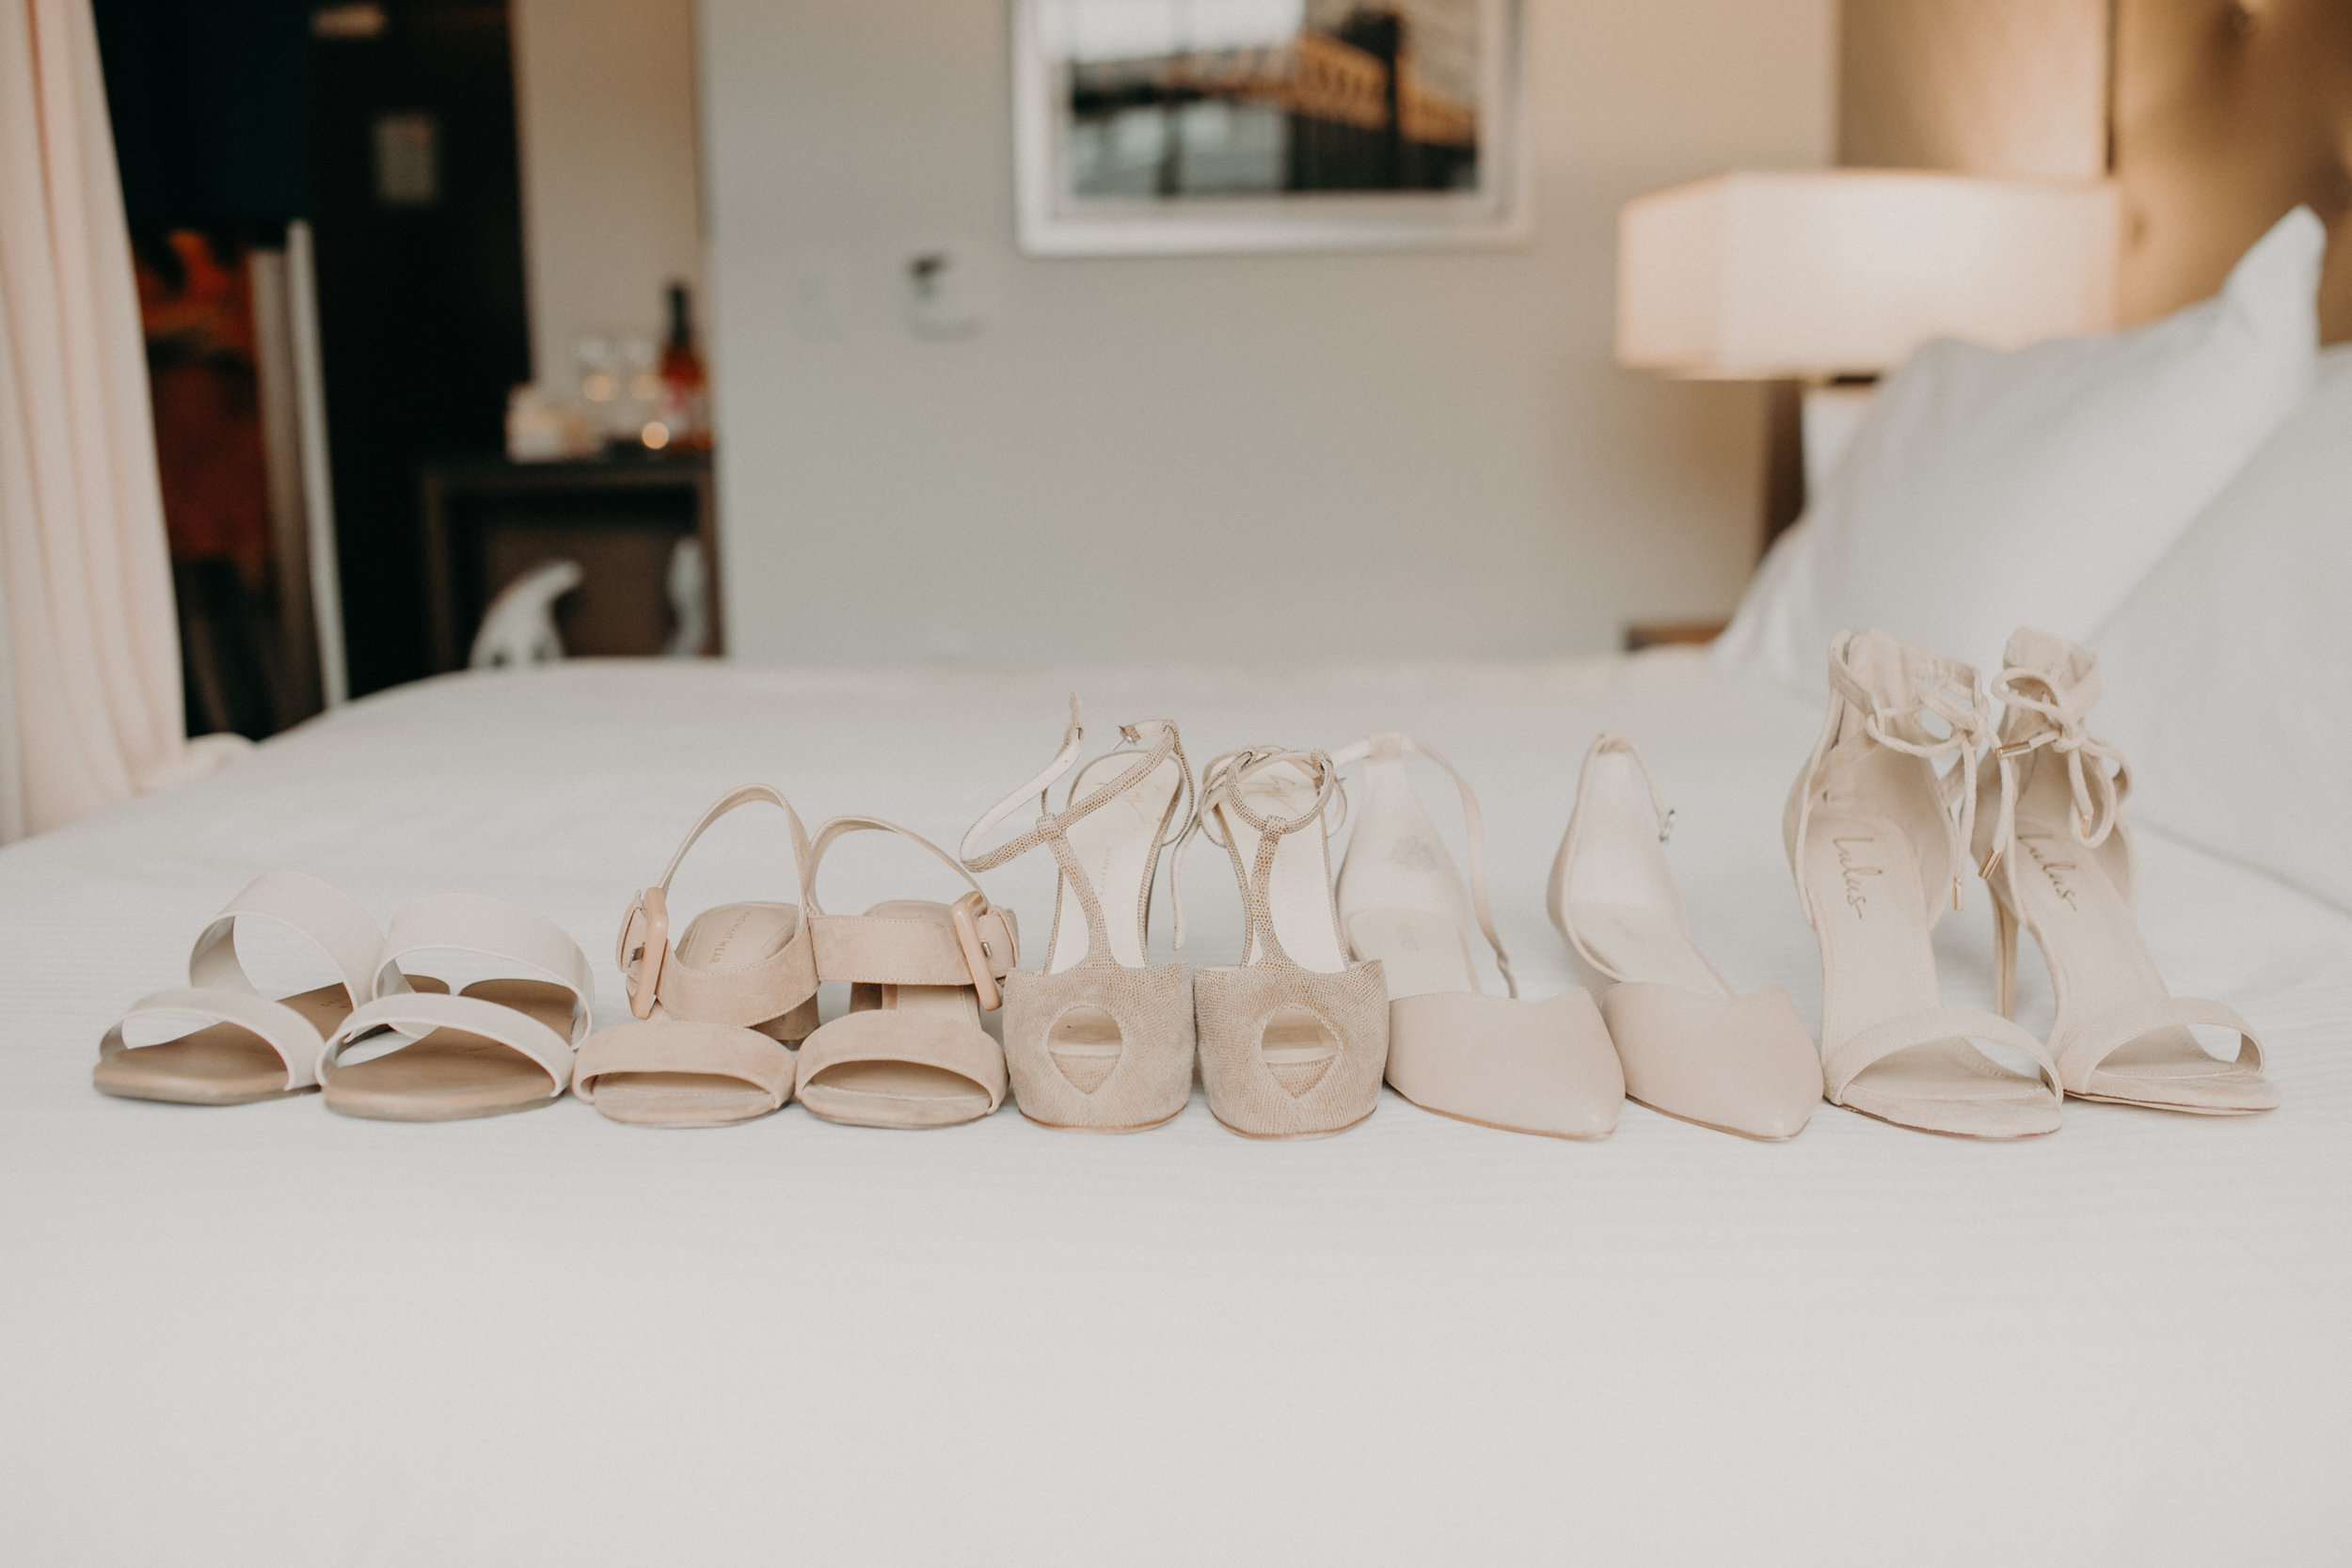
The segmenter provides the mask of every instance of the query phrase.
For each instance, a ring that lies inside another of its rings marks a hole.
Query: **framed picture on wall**
[[[1523,155],[1520,0],[1011,0],[1018,230],[1023,251],[1044,256],[1344,250],[1510,245],[1528,236],[1530,170]]]

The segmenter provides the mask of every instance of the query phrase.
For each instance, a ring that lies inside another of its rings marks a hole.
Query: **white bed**
[[[563,923],[600,968],[599,1021],[626,1016],[609,955],[618,913],[708,797],[749,777],[778,784],[808,817],[871,811],[947,842],[1057,743],[1068,679],[795,673],[582,662],[518,674],[453,677],[364,702],[273,742],[233,772],[0,851],[0,1559],[18,1563],[1610,1561],[2341,1562],[2352,1528],[2352,918],[2258,875],[2148,832],[2144,926],[2175,990],[2227,1000],[2264,1029],[2285,1107],[2257,1119],[2198,1119],[2072,1101],[2058,1137],[2007,1147],[1921,1136],[1825,1106],[1794,1144],[1751,1144],[1628,1107],[1614,1137],[1591,1145],[1505,1134],[1424,1114],[1390,1095],[1363,1127],[1327,1141],[1264,1145],[1228,1134],[1197,1103],[1172,1126],[1129,1138],[1054,1134],[1014,1115],[919,1135],[828,1126],[797,1108],[737,1129],[669,1134],[614,1125],[578,1102],[482,1122],[406,1126],[336,1118],[314,1098],[210,1111],[106,1100],[87,1085],[97,1037],[124,1002],[175,980],[194,930],[255,872],[286,863],[338,882],[381,918],[415,895],[466,888],[522,901]],[[1491,826],[1498,915],[1533,996],[1573,983],[1539,899],[1581,749],[1603,726],[1639,736],[1681,814],[1673,849],[1703,946],[1741,988],[1781,983],[1811,1012],[1819,969],[1782,863],[1777,816],[1818,715],[1673,654],[1545,668],[1361,672],[1282,681],[1107,673],[1083,681],[1094,719],[1175,717],[1195,757],[1254,739],[1335,746],[1375,726],[1408,729],[1446,750],[1481,788]],[[747,812],[681,884],[681,901],[783,893],[781,834]],[[1196,961],[1231,961],[1241,926],[1229,875],[1212,850],[1189,863]],[[1937,934],[1950,1001],[1990,999],[1989,926],[1981,889]],[[886,850],[827,864],[827,904],[846,910],[938,874]],[[1051,863],[1036,856],[987,880],[1042,940]],[[2030,959],[2025,1022],[2047,1022],[2048,990]]]

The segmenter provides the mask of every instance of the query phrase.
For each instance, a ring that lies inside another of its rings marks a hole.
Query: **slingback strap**
[[[316,1027],[295,1009],[249,991],[215,987],[165,990],[140,999],[108,1031],[100,1043],[101,1062],[121,1054],[127,1048],[123,1034],[130,1020],[143,1015],[170,1014],[193,1015],[216,1023],[231,1023],[260,1037],[285,1063],[287,1090],[314,1085],[322,1038]]]
[[[478,997],[435,993],[414,992],[379,998],[358,1009],[319,1047],[314,1076],[322,1082],[333,1072],[342,1052],[359,1037],[379,1029],[391,1029],[420,1037],[442,1028],[486,1037],[517,1052],[548,1072],[551,1081],[548,1098],[558,1096],[570,1084],[580,1024],[577,1022],[570,1040],[524,1012]]]
[[[1490,945],[1511,999],[1518,995],[1508,955],[1501,942],[1488,899],[1483,817],[1475,794],[1466,777],[1437,750],[1415,737],[1397,732],[1380,732],[1330,755],[1335,768],[1375,758],[1396,758],[1408,752],[1422,756],[1442,768],[1455,782],[1464,816],[1468,844],[1469,879],[1473,910],[1481,931]]]
[[[699,837],[719,819],[747,803],[770,803],[785,813],[803,904],[811,870],[811,843],[802,820],[784,794],[763,784],[747,784],[722,796],[704,812],[679,844],[656,884],[640,891],[625,913],[616,942],[616,958],[635,1018],[649,1019],[658,1001],[672,1017],[748,1026],[782,1016],[815,993],[818,981],[807,920],[803,919],[779,950],[742,968],[716,971],[687,964],[673,953],[667,896],[675,874]]]
[[[2021,631],[2010,640],[2011,656],[2021,648],[2042,650],[2052,656],[2046,666],[2007,665],[1992,685],[1992,695],[2004,705],[2001,739],[1995,753],[1998,775],[1998,814],[1980,874],[1989,878],[2015,846],[2015,815],[2025,765],[2035,752],[2045,748],[2064,758],[2075,813],[2074,836],[2085,847],[2099,847],[2114,831],[2130,786],[2128,769],[2117,749],[2086,730],[2086,717],[2101,692],[2095,659],[2086,651],[2052,635]]]
[[[1847,656],[1856,636],[1882,637],[1885,634],[1841,632],[1831,641],[1827,675],[1833,695],[1823,730],[1803,777],[1802,798],[1788,845],[1792,866],[1803,882],[1806,837],[1824,767],[1840,740],[1845,708],[1850,705],[1863,715],[1861,732],[1867,739],[1933,764],[1937,758],[1958,752],[1958,765],[1935,775],[1939,800],[1948,810],[1957,796],[1962,812],[1959,844],[1973,843],[1980,761],[1994,741],[1990,707],[1977,671],[1957,660],[1885,637],[1903,650],[1906,675],[1914,675],[1916,683],[1899,695],[1876,690],[1853,674]],[[1963,907],[1965,882],[1957,872],[1952,879],[1952,908]],[[1947,732],[1939,736],[1924,722],[1930,717],[1942,721]],[[1965,854],[1951,857],[1964,867]]]
[[[193,988],[259,996],[237,954],[235,933],[240,920],[262,920],[285,927],[310,942],[330,960],[353,1007],[372,999],[379,983],[394,992],[406,990],[405,980],[396,972],[379,981],[376,958],[382,938],[373,919],[349,896],[323,880],[293,870],[274,870],[255,879],[199,934],[187,967]]]
[[[1967,1009],[1937,1007],[1897,1015],[1861,1030],[1823,1051],[1823,1078],[1828,1098],[1841,1104],[1844,1091],[1866,1069],[1902,1049],[1954,1038],[1979,1038],[2008,1045],[2030,1056],[2054,1100],[2061,1098],[2060,1074],[2042,1042],[2010,1021],[1991,1013]]]
[[[1271,869],[1280,838],[1322,819],[1335,799],[1340,802],[1344,821],[1346,797],[1331,755],[1320,750],[1306,752],[1269,747],[1242,749],[1212,759],[1202,771],[1199,806],[1192,822],[1178,841],[1178,858],[1194,831],[1232,853],[1232,841],[1218,838],[1210,821],[1216,808],[1230,810],[1261,835],[1253,867],[1240,868],[1245,909],[1260,956],[1269,961],[1286,964],[1291,961],[1275,933],[1267,895]],[[1290,818],[1264,817],[1248,808],[1241,795],[1248,780],[1269,768],[1286,764],[1301,768],[1316,780],[1316,797],[1309,808]],[[1171,873],[1171,894],[1181,912],[1181,892]],[[1326,826],[1326,834],[1337,830],[1334,824]]]
[[[1581,835],[1583,821],[1581,814],[1596,762],[1605,755],[1625,754],[1636,767],[1652,804],[1658,842],[1661,847],[1669,842],[1677,814],[1667,804],[1645,758],[1630,736],[1619,732],[1606,732],[1597,736],[1580,764],[1576,794],[1565,836],[1553,873],[1553,885],[1549,891],[1554,922],[1578,957],[1596,972],[1622,985],[1626,977],[1588,946],[1572,920],[1567,918],[1564,880]],[[1687,937],[1688,918],[1679,891],[1670,880],[1670,891]]]
[[[846,815],[824,823],[811,847],[804,881],[806,922],[811,928],[817,972],[823,980],[893,985],[974,987],[985,1011],[1001,1006],[1000,978],[1018,964],[1017,926],[1011,911],[994,908],[962,863],[929,840],[898,825],[875,817]],[[848,832],[883,831],[912,842],[948,867],[970,890],[950,908],[950,923],[886,915],[837,916],[825,914],[817,899],[817,871],[830,847]]]
[[[1136,760],[1113,779],[1067,802],[1059,814],[1050,811],[1049,790],[1076,762],[1085,732],[1077,695],[1071,697],[1071,720],[1059,752],[1044,770],[993,807],[970,827],[959,847],[959,857],[969,871],[993,870],[1041,845],[1050,848],[1064,881],[1075,891],[1088,925],[1089,940],[1086,961],[1112,961],[1107,925],[1097,893],[1067,838],[1069,828],[1143,782],[1172,756],[1179,766],[1186,825],[1190,822],[1195,803],[1192,775],[1176,725],[1159,719],[1121,727],[1122,748],[1140,746],[1148,735],[1151,743],[1138,752]],[[977,851],[977,842],[1033,796],[1041,812],[1032,829],[986,852]],[[1148,930],[1150,880],[1147,876],[1137,914],[1139,929]],[[1154,841],[1154,856],[1183,836],[1181,828],[1176,838]],[[1182,946],[1182,916],[1179,909],[1176,942]]]
[[[633,1022],[596,1032],[580,1046],[573,1058],[571,1085],[575,1095],[593,1103],[596,1080],[611,1075],[638,1072],[704,1074],[726,1077],[752,1085],[770,1097],[772,1108],[781,1107],[789,1097],[795,1075],[794,1058],[779,1042],[738,1025],[667,1018],[649,1022]]]
[[[2236,1066],[2261,1070],[2264,1049],[2249,1023],[2227,1006],[2204,999],[2166,997],[2109,1012],[2085,1027],[2071,1029],[2063,1044],[2057,1046],[2056,1058],[2061,1081],[2070,1092],[2085,1093],[2089,1079],[2107,1057],[2129,1043],[2160,1030],[2189,1025],[2204,1025],[2233,1030],[2241,1039]]]
[[[379,978],[411,954],[425,951],[461,952],[536,972],[568,990],[573,1002],[564,1061],[588,1030],[593,982],[588,963],[580,949],[563,929],[537,913],[501,900],[468,894],[435,895],[412,902],[392,916],[376,967]],[[358,1037],[348,1022],[339,1033],[347,1039]],[[497,1006],[476,1000],[477,1006]]]

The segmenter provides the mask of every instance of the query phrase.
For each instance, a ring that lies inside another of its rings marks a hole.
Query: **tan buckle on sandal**
[[[971,975],[980,1009],[993,1012],[1002,1006],[1002,995],[992,972],[992,956],[978,931],[977,919],[991,908],[983,895],[976,891],[960,897],[949,909],[956,936]]]
[[[626,975],[628,961],[628,945],[630,930],[642,920],[645,928],[637,977],[629,996],[631,1013],[641,1021],[649,1018],[656,1004],[659,981],[669,952],[669,928],[664,890],[658,886],[643,890],[624,919],[617,958]]]

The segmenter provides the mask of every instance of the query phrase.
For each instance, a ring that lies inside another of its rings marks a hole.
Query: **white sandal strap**
[[[414,992],[379,998],[356,1010],[318,1049],[314,1077],[323,1083],[332,1072],[343,1049],[372,1031],[388,1028],[421,1036],[444,1027],[489,1038],[526,1056],[548,1073],[552,1081],[548,1098],[561,1094],[570,1082],[574,1061],[573,1045],[541,1022],[516,1009],[478,997],[440,993]]]
[[[2242,1040],[2236,1065],[2260,1070],[2263,1060],[2262,1045],[2249,1022],[2224,1004],[2203,999],[2169,997],[2119,1009],[2085,1025],[2071,1029],[2064,1043],[2057,1047],[2056,1057],[2062,1083],[2070,1092],[2083,1093],[2089,1079],[2107,1057],[2129,1043],[2160,1030],[2189,1025],[2204,1025],[2233,1030]]]
[[[574,1003],[566,1052],[583,1037],[589,1025],[593,981],[584,953],[562,928],[535,912],[498,899],[464,893],[419,898],[395,913],[389,927],[375,968],[380,982],[412,954],[433,950],[463,952],[536,971],[570,991]]]
[[[1827,1095],[1835,1102],[1863,1071],[1899,1050],[1941,1040],[1965,1037],[1990,1040],[2015,1048],[2030,1057],[2054,1098],[2060,1096],[2060,1077],[2044,1044],[2011,1021],[1994,1014],[1968,1009],[1938,1007],[1895,1016],[1863,1029],[1823,1051],[1823,1077]]]
[[[1417,738],[1398,732],[1380,732],[1331,754],[1335,768],[1364,761],[1389,748],[1415,753],[1436,764],[1454,780],[1460,799],[1467,834],[1469,882],[1473,911],[1482,933],[1490,945],[1511,999],[1518,995],[1508,955],[1501,942],[1489,902],[1486,872],[1486,851],[1483,817],[1474,791],[1466,778],[1441,752]]]
[[[241,919],[262,919],[285,927],[312,943],[330,960],[354,1006],[373,997],[381,934],[367,912],[340,889],[296,870],[274,870],[255,879],[210,922],[195,942],[187,967],[192,987],[203,990],[259,995],[236,950],[235,928]]]
[[[316,1065],[322,1042],[317,1027],[294,1008],[247,991],[215,988],[193,988],[160,991],[138,1000],[108,1031],[100,1044],[100,1059],[104,1062],[125,1052],[124,1026],[137,1016],[170,1013],[188,1014],[244,1028],[264,1041],[286,1065],[288,1090],[308,1087],[316,1082]]]

